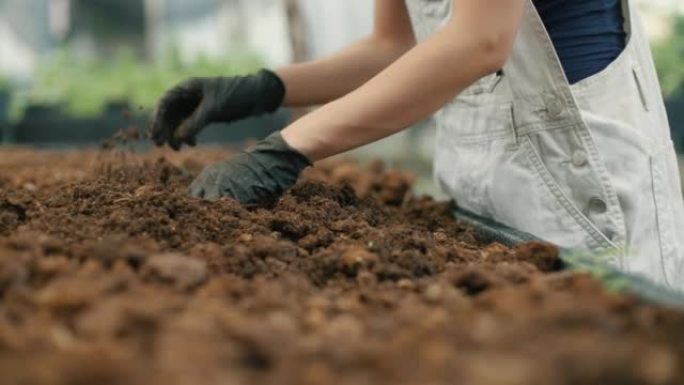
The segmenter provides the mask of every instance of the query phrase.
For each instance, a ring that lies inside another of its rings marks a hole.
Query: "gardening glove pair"
[[[216,163],[205,168],[189,187],[189,193],[192,197],[214,200],[224,197],[230,197],[246,205],[258,205],[271,203],[278,199],[282,194],[295,184],[301,172],[312,164],[308,158],[288,145],[282,138],[278,131],[234,158]]]
[[[231,122],[276,111],[282,104],[285,94],[285,87],[281,79],[274,72],[264,69],[255,74],[236,77],[191,78],[172,88],[163,95],[158,104],[151,123],[151,137],[158,146],[166,144],[178,151],[184,143],[192,146],[196,144],[196,136],[203,128],[212,123],[223,122]]]

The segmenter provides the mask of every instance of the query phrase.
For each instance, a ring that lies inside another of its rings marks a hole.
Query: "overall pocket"
[[[481,215],[491,212],[491,186],[494,182],[492,176],[497,166],[516,142],[511,113],[512,108],[510,103],[497,103],[491,100],[484,102],[477,96],[478,100],[471,103],[458,100],[446,106],[437,116],[437,131],[435,161],[435,179],[442,189],[464,207]]]
[[[595,251],[618,250],[622,247],[614,240],[625,237],[625,230],[620,225],[624,220],[617,198],[609,195],[612,189],[608,189],[600,183],[595,168],[601,166],[587,158],[581,168],[572,164],[572,157],[580,151],[584,154],[588,154],[588,150],[580,145],[581,141],[575,136],[572,126],[552,133],[538,133],[533,141],[529,134],[524,139],[520,145],[526,152],[533,170],[544,183],[548,192],[563,209],[555,215],[569,215],[579,227],[588,235],[587,246]],[[615,215],[621,216],[619,220],[612,220]],[[579,166],[579,156],[574,161]],[[572,146],[578,150],[573,151]],[[566,158],[571,160],[565,162]]]
[[[493,93],[499,84],[503,79],[505,73],[501,70],[494,73],[486,76],[480,79],[470,86],[464,90],[461,94],[462,96],[484,94],[488,94]]]

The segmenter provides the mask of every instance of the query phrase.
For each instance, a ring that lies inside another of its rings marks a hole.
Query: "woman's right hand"
[[[165,93],[160,100],[154,113],[151,125],[151,138],[159,146],[166,144],[178,151],[183,144],[194,145],[196,141],[196,136],[203,128],[212,123],[237,121],[246,118],[274,112],[281,106],[285,95],[285,87],[278,75],[271,71],[264,69],[254,74],[236,77],[191,78],[177,85]]]
[[[197,198],[215,200],[226,197],[234,199],[244,205],[261,205],[271,203],[275,201],[296,183],[299,176],[304,169],[312,165],[311,161],[304,155],[292,147],[281,137],[280,132],[275,132],[233,158],[216,163],[205,168],[189,187],[188,194]]]

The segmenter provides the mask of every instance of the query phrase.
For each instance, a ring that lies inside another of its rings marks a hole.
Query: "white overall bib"
[[[436,114],[438,128],[435,161],[435,180],[462,207],[566,248],[588,251],[621,270],[643,275],[659,283],[684,290],[684,208],[676,156],[648,43],[632,0],[623,0],[627,45],[621,55],[603,71],[573,85],[569,85],[548,33],[532,1],[528,0],[513,52],[502,71],[479,80]],[[419,42],[443,25],[450,17],[452,0],[406,0]]]

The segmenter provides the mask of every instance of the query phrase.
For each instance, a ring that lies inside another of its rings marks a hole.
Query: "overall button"
[[[607,212],[608,211],[608,207],[606,201],[599,197],[594,197],[589,200],[589,205],[588,207],[590,212],[597,214],[603,214]]]
[[[586,152],[582,150],[576,150],[572,155],[572,163],[577,167],[581,167],[587,164],[588,160],[588,156]]]
[[[545,103],[547,112],[550,118],[557,117],[561,115],[563,111],[564,107],[563,101],[552,94],[547,94],[545,97]]]

